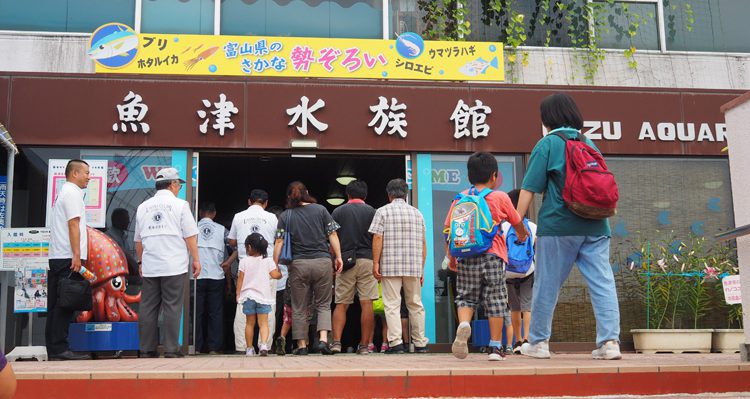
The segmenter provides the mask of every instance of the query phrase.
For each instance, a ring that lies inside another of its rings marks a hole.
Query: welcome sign
[[[183,75],[199,75],[381,79],[477,81],[504,81],[502,43],[425,41],[417,34],[408,32],[400,35],[394,40],[316,38],[159,34],[138,34],[125,24],[113,23],[102,26],[94,32],[91,38],[88,54],[96,63],[96,73]]]

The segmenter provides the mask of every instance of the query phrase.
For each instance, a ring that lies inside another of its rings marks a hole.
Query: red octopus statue
[[[131,322],[138,321],[138,315],[127,304],[141,301],[141,292],[134,296],[126,294],[128,267],[125,255],[123,251],[113,239],[98,230],[88,227],[87,231],[88,245],[88,254],[85,267],[97,276],[97,280],[92,284],[93,306],[92,311],[83,311],[77,317],[77,322],[87,322],[91,321],[104,322],[118,322],[122,321]]]

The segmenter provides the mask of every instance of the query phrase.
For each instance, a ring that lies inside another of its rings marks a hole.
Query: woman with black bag
[[[336,232],[340,226],[335,222],[326,208],[316,203],[303,183],[296,181],[288,185],[286,209],[279,218],[274,251],[274,263],[292,260],[289,269],[289,281],[292,303],[292,338],[297,341],[298,346],[292,353],[296,355],[308,355],[307,345],[308,317],[306,313],[312,299],[312,311],[317,313],[317,330],[320,334],[317,349],[321,354],[328,355],[333,354],[328,343],[328,332],[331,328],[331,308],[333,276],[331,268],[331,259],[328,243],[333,250],[335,258],[333,267],[338,272],[342,271],[343,264],[338,236]],[[312,290],[312,298],[307,294]]]

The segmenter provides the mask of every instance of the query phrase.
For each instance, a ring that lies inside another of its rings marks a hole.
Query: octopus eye
[[[111,281],[111,286],[117,290],[118,290],[122,288],[124,284],[123,280],[121,276],[115,276]]]

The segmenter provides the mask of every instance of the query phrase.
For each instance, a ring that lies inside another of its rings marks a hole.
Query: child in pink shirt
[[[276,292],[271,292],[270,279],[280,279],[282,275],[272,258],[267,257],[267,250],[268,244],[261,234],[253,233],[246,238],[245,243],[247,256],[240,262],[236,296],[238,305],[242,305],[243,312],[246,316],[247,320],[245,331],[247,346],[246,356],[255,356],[255,350],[252,344],[256,319],[258,323],[260,336],[259,352],[260,356],[267,356],[269,349],[266,344],[269,335],[268,316],[272,309],[272,305],[275,304]]]

